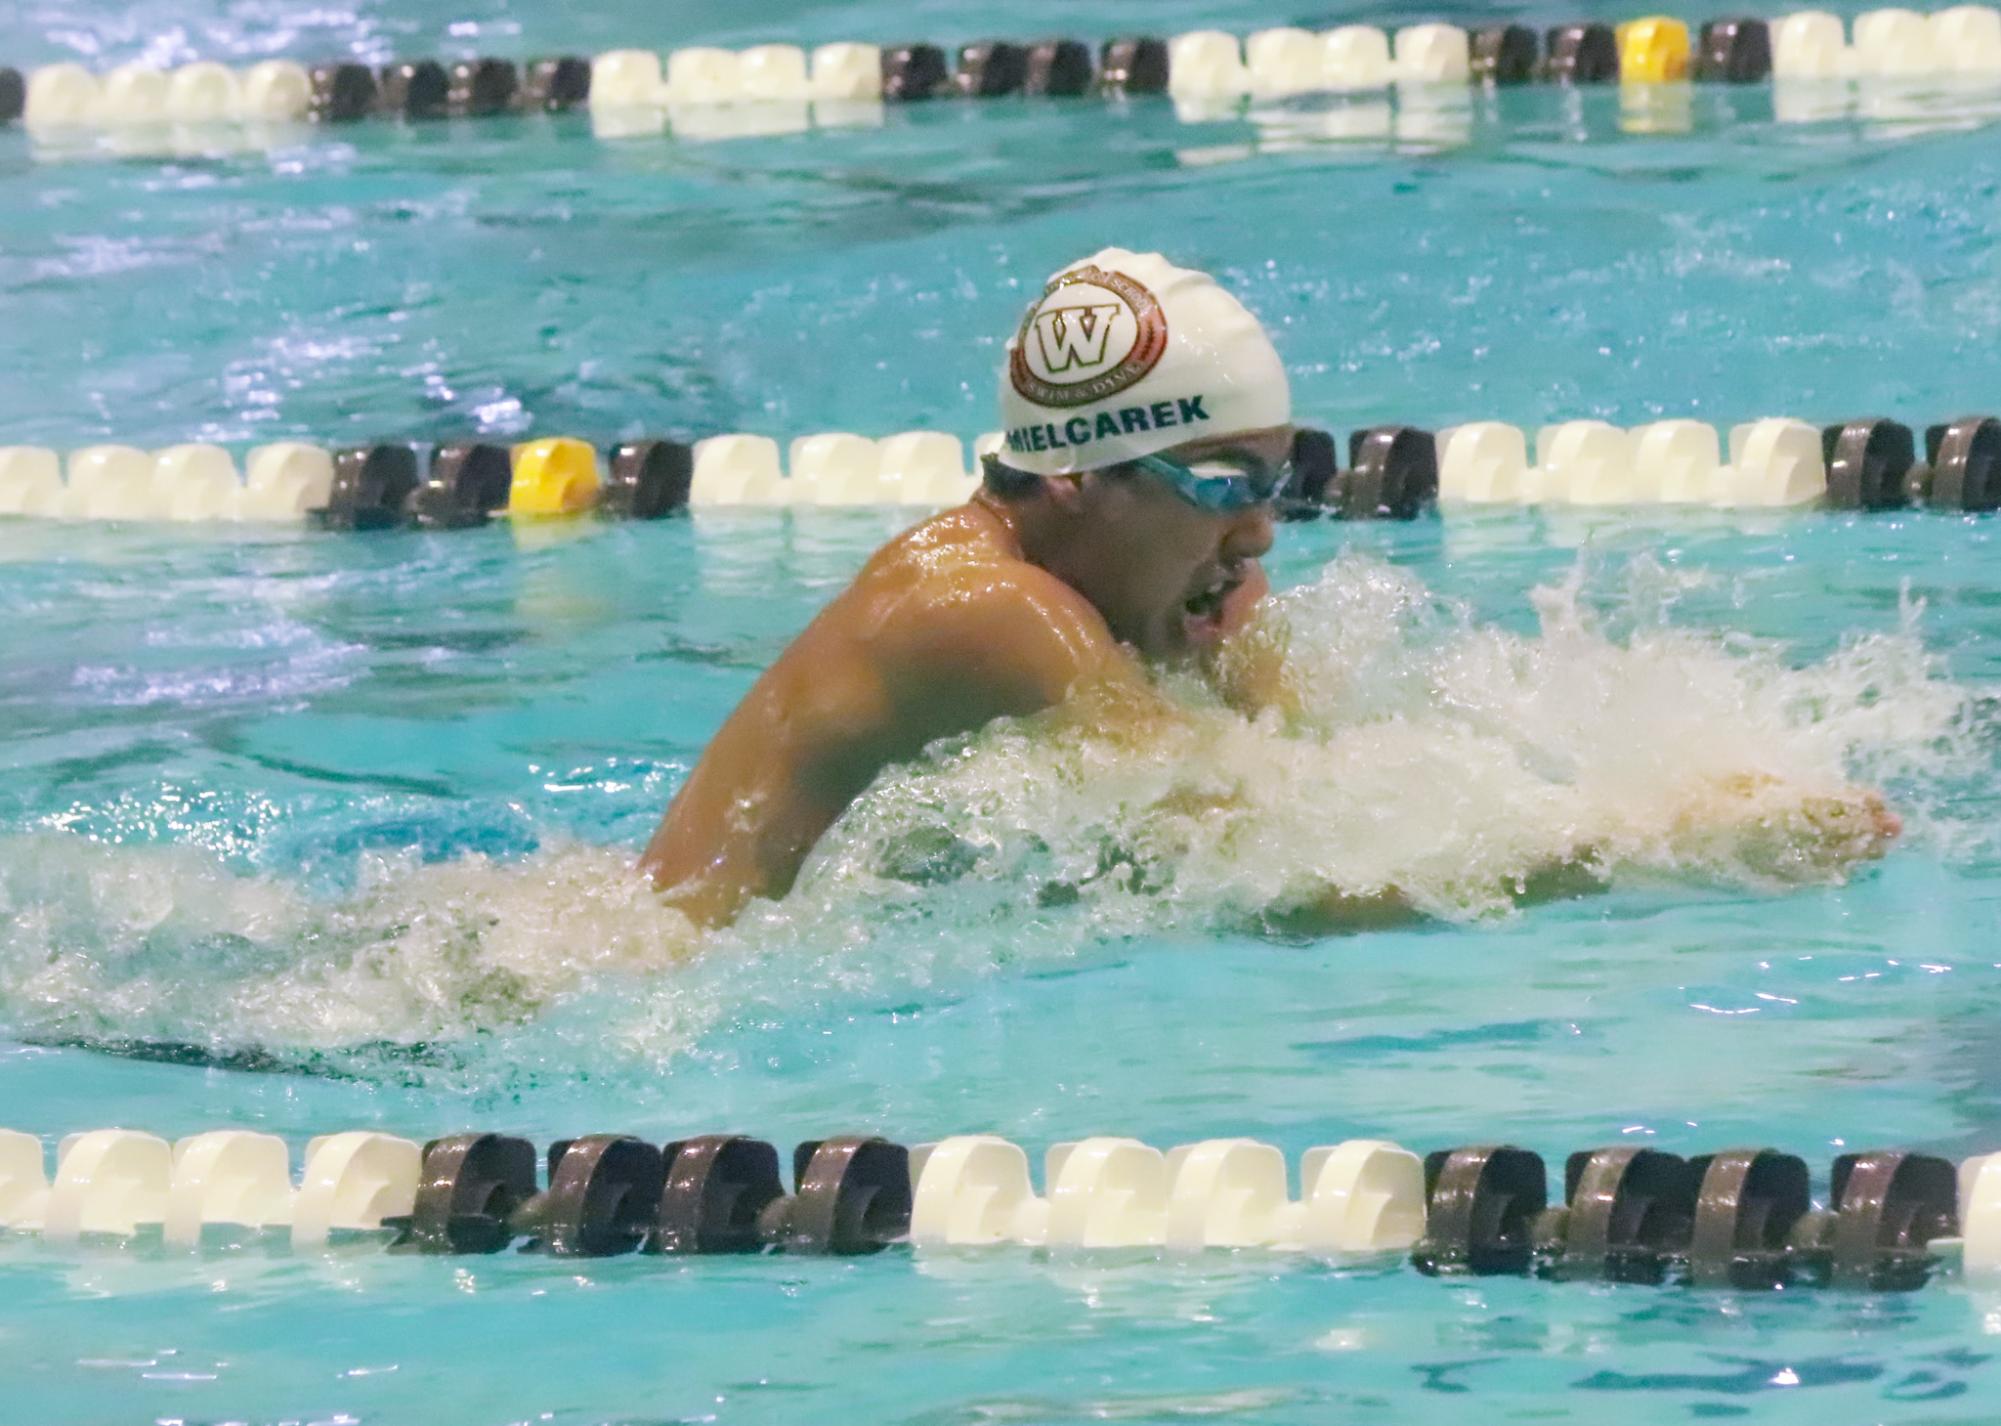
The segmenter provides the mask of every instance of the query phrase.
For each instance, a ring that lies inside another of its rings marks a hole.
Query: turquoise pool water
[[[1005,1134],[1031,1147],[1103,1131],[1169,1144],[1242,1133],[1298,1150],[1366,1133],[1425,1149],[1498,1136],[1545,1153],[1637,1139],[1679,1151],[1768,1142],[1810,1159],[1889,1141],[1955,1155],[2001,1148],[1997,700],[2001,574],[1993,519],[1502,514],[1388,527],[1289,525],[1271,561],[1313,693],[1309,727],[1280,732],[1196,708],[1191,742],[1079,777],[1075,751],[997,734],[879,787],[838,831],[797,892],[673,971],[645,965],[686,942],[623,871],[712,728],[787,639],[899,521],[882,512],[796,512],[550,532],[330,538],[296,531],[0,524],[0,1124],[49,1135],[119,1123],[156,1132],[503,1129],[543,1141],[575,1132]],[[1896,415],[1915,423],[2001,402],[1993,94],[1924,91],[1818,124],[1781,122],[1768,90],[1694,95],[1684,133],[1627,133],[1616,94],[1508,93],[1436,128],[1335,142],[1266,117],[1183,123],[1166,104],[942,107],[859,129],[709,145],[594,140],[584,120],[319,134],[277,153],[177,162],[54,155],[0,132],[0,439],[54,444],[541,433],[986,429],[999,340],[1046,271],[1109,240],[1221,271],[1276,328],[1302,417],[1339,428],[1374,420]],[[2001,1294],[1951,1283],[1909,1297],[1747,1296],[1421,1278],[1393,1264],[1308,1264],[1253,1255],[590,1262],[51,1250],[0,1240],[0,1422],[1423,1421],[1457,1419],[1985,1422],[1994,1416]],[[660,19],[622,0],[577,17],[492,6],[19,8],[0,21],[11,59],[425,50],[972,34],[963,15],[879,6]],[[1847,883],[1787,886],[1662,831],[1661,812],[1703,779],[1743,771],[1881,784],[1911,823],[1903,846]],[[1440,916],[1411,930],[1300,942],[1246,929],[1297,878],[1397,875]],[[1610,891],[1517,914],[1489,905],[1492,882],[1573,834],[1620,851]],[[166,1038],[265,1057],[259,1074],[132,1061],[52,1042]],[[1247,808],[1231,842],[1203,842],[1164,803],[1223,785]],[[1161,28],[1302,18],[1190,3],[1158,11]],[[1044,5],[1006,28],[1108,33],[1126,22]]]

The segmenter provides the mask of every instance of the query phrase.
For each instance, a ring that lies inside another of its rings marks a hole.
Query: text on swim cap
[[[1204,395],[1124,407],[1098,413],[1095,419],[1077,415],[1061,423],[1043,423],[1010,429],[1006,434],[1006,445],[1015,452],[1044,451],[1082,446],[1100,440],[1211,420],[1203,405]]]

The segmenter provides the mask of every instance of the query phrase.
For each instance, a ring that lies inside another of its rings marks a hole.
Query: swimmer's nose
[[[1275,526],[1273,514],[1268,507],[1252,507],[1239,514],[1226,533],[1220,547],[1223,557],[1230,561],[1245,561],[1260,558],[1273,546]]]

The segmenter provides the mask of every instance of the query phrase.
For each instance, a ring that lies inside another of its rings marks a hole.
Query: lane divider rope
[[[988,41],[960,46],[951,57],[938,45],[827,44],[812,50],[774,43],[741,50],[689,46],[666,55],[635,48],[517,62],[499,57],[400,61],[374,69],[352,61],[314,66],[275,59],[239,69],[204,60],[166,72],[131,63],[99,75],[72,61],[0,73],[0,124],[21,118],[38,130],[396,117],[411,120],[570,110],[698,110],[716,106],[895,103],[961,97],[1169,94],[1185,99],[1271,99],[1380,90],[1398,86],[1715,82],[1955,75],[2001,76],[2001,9],[1961,4],[1926,16],[1900,7],[1866,12],[1845,32],[1840,18],[1822,11],[1796,11],[1773,22],[1739,15],[1706,21],[1693,33],[1683,20],[1653,15],[1619,24],[1571,23],[1538,32],[1516,23],[1468,29],[1436,22],[1386,30],[1357,24],[1319,32],[1280,26],[1241,37],[1219,30],[1110,39],[1093,50],[1080,40]]]
[[[242,472],[229,450],[214,444],[186,444],[150,451],[99,444],[62,454],[44,447],[0,447],[0,516],[136,521],[309,521],[326,529],[467,528],[501,517],[529,519],[583,515],[650,520],[688,509],[868,506],[940,509],[965,501],[977,487],[982,457],[1007,454],[998,432],[965,444],[949,433],[917,431],[876,439],[839,431],[799,437],[783,452],[774,438],[738,432],[695,441],[641,438],[604,450],[574,437],[545,437],[508,446],[476,441],[430,445],[389,442],[333,450],[301,442],[274,443],[249,450]],[[1914,430],[1876,416],[1821,426],[1790,418],[1765,418],[1720,432],[1705,422],[1666,419],[1626,430],[1595,419],[1551,424],[1531,435],[1504,422],[1475,422],[1439,431],[1391,424],[1354,431],[1343,451],[1332,433],[1308,426],[1294,438],[1292,480],[1280,509],[1287,518],[1412,519],[1434,509],[1552,507],[1992,511],[2001,508],[2001,419],[1975,413]],[[1060,444],[1063,430],[1051,424],[1030,437]]]
[[[231,452],[214,444],[184,444],[151,452],[123,445],[94,445],[62,454],[43,447],[0,447],[0,514],[73,519],[220,521],[308,520],[332,529],[460,528],[484,524],[493,516],[546,517],[594,512],[620,518],[653,519],[695,505],[902,505],[940,509],[968,498],[975,485],[959,438],[938,432],[909,432],[875,440],[848,433],[824,433],[793,440],[786,471],[775,439],[738,433],[692,443],[655,438],[621,442],[604,451],[584,440],[556,436],[507,445],[476,441],[431,445],[391,442],[332,449],[301,442],[278,442],[249,450],[241,473]]]
[[[51,1178],[40,1138],[0,1129],[0,1229],[56,1244],[151,1238],[186,1249],[284,1241],[303,1252],[358,1239],[410,1253],[494,1253],[510,1246],[560,1256],[761,1252],[867,1255],[904,1242],[921,1251],[1014,1245],[1059,1249],[1261,1249],[1332,1256],[1405,1254],[1419,1272],[1762,1289],[1809,1285],[1893,1292],[1921,1287],[1945,1261],[1972,1278],[2001,1277],[2001,1153],[1953,1162],[1897,1149],[1844,1154],[1833,1162],[1824,1203],[1815,1204],[1805,1160],[1767,1147],[1731,1149],[1691,1158],[1628,1144],[1569,1154],[1554,1202],[1543,1158],[1515,1145],[1470,1145],[1419,1156],[1387,1140],[1353,1140],[1303,1153],[1295,1199],[1281,1150],[1248,1138],[1208,1140],[1163,1151],[1132,1138],[1096,1137],[1051,1147],[1037,1194],[1025,1151],[998,1135],[963,1135],[909,1148],[875,1136],[841,1136],[797,1145],[787,1193],[776,1147],[741,1135],[708,1135],[656,1145],[635,1137],[604,1133],[555,1142],[542,1157],[528,1140],[496,1133],[459,1133],[423,1144],[369,1130],[312,1138],[296,1185],[284,1139],[243,1129],[203,1132],[175,1143],[138,1131],[105,1128],[63,1138]]]

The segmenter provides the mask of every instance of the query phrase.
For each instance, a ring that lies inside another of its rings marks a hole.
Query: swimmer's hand
[[[1839,879],[1859,863],[1881,858],[1902,831],[1902,820],[1876,791],[1853,786],[1829,792],[1802,792],[1766,774],[1739,774],[1705,781],[1676,815],[1670,838],[1700,859],[1732,862],[1756,875],[1780,881],[1801,882]]]
[[[1862,862],[1882,858],[1903,829],[1902,820],[1876,791],[1858,787],[1809,793],[1764,774],[1740,774],[1703,781],[1688,801],[1673,812],[1667,833],[1678,859],[1789,883],[1839,881]],[[1415,907],[1394,887],[1361,896],[1331,886],[1296,905],[1269,909],[1258,918],[1256,929],[1283,937],[1314,936],[1391,928],[1423,919]],[[1610,848],[1588,848],[1539,867],[1507,890],[1508,899],[1521,908],[1603,891],[1611,877]]]

